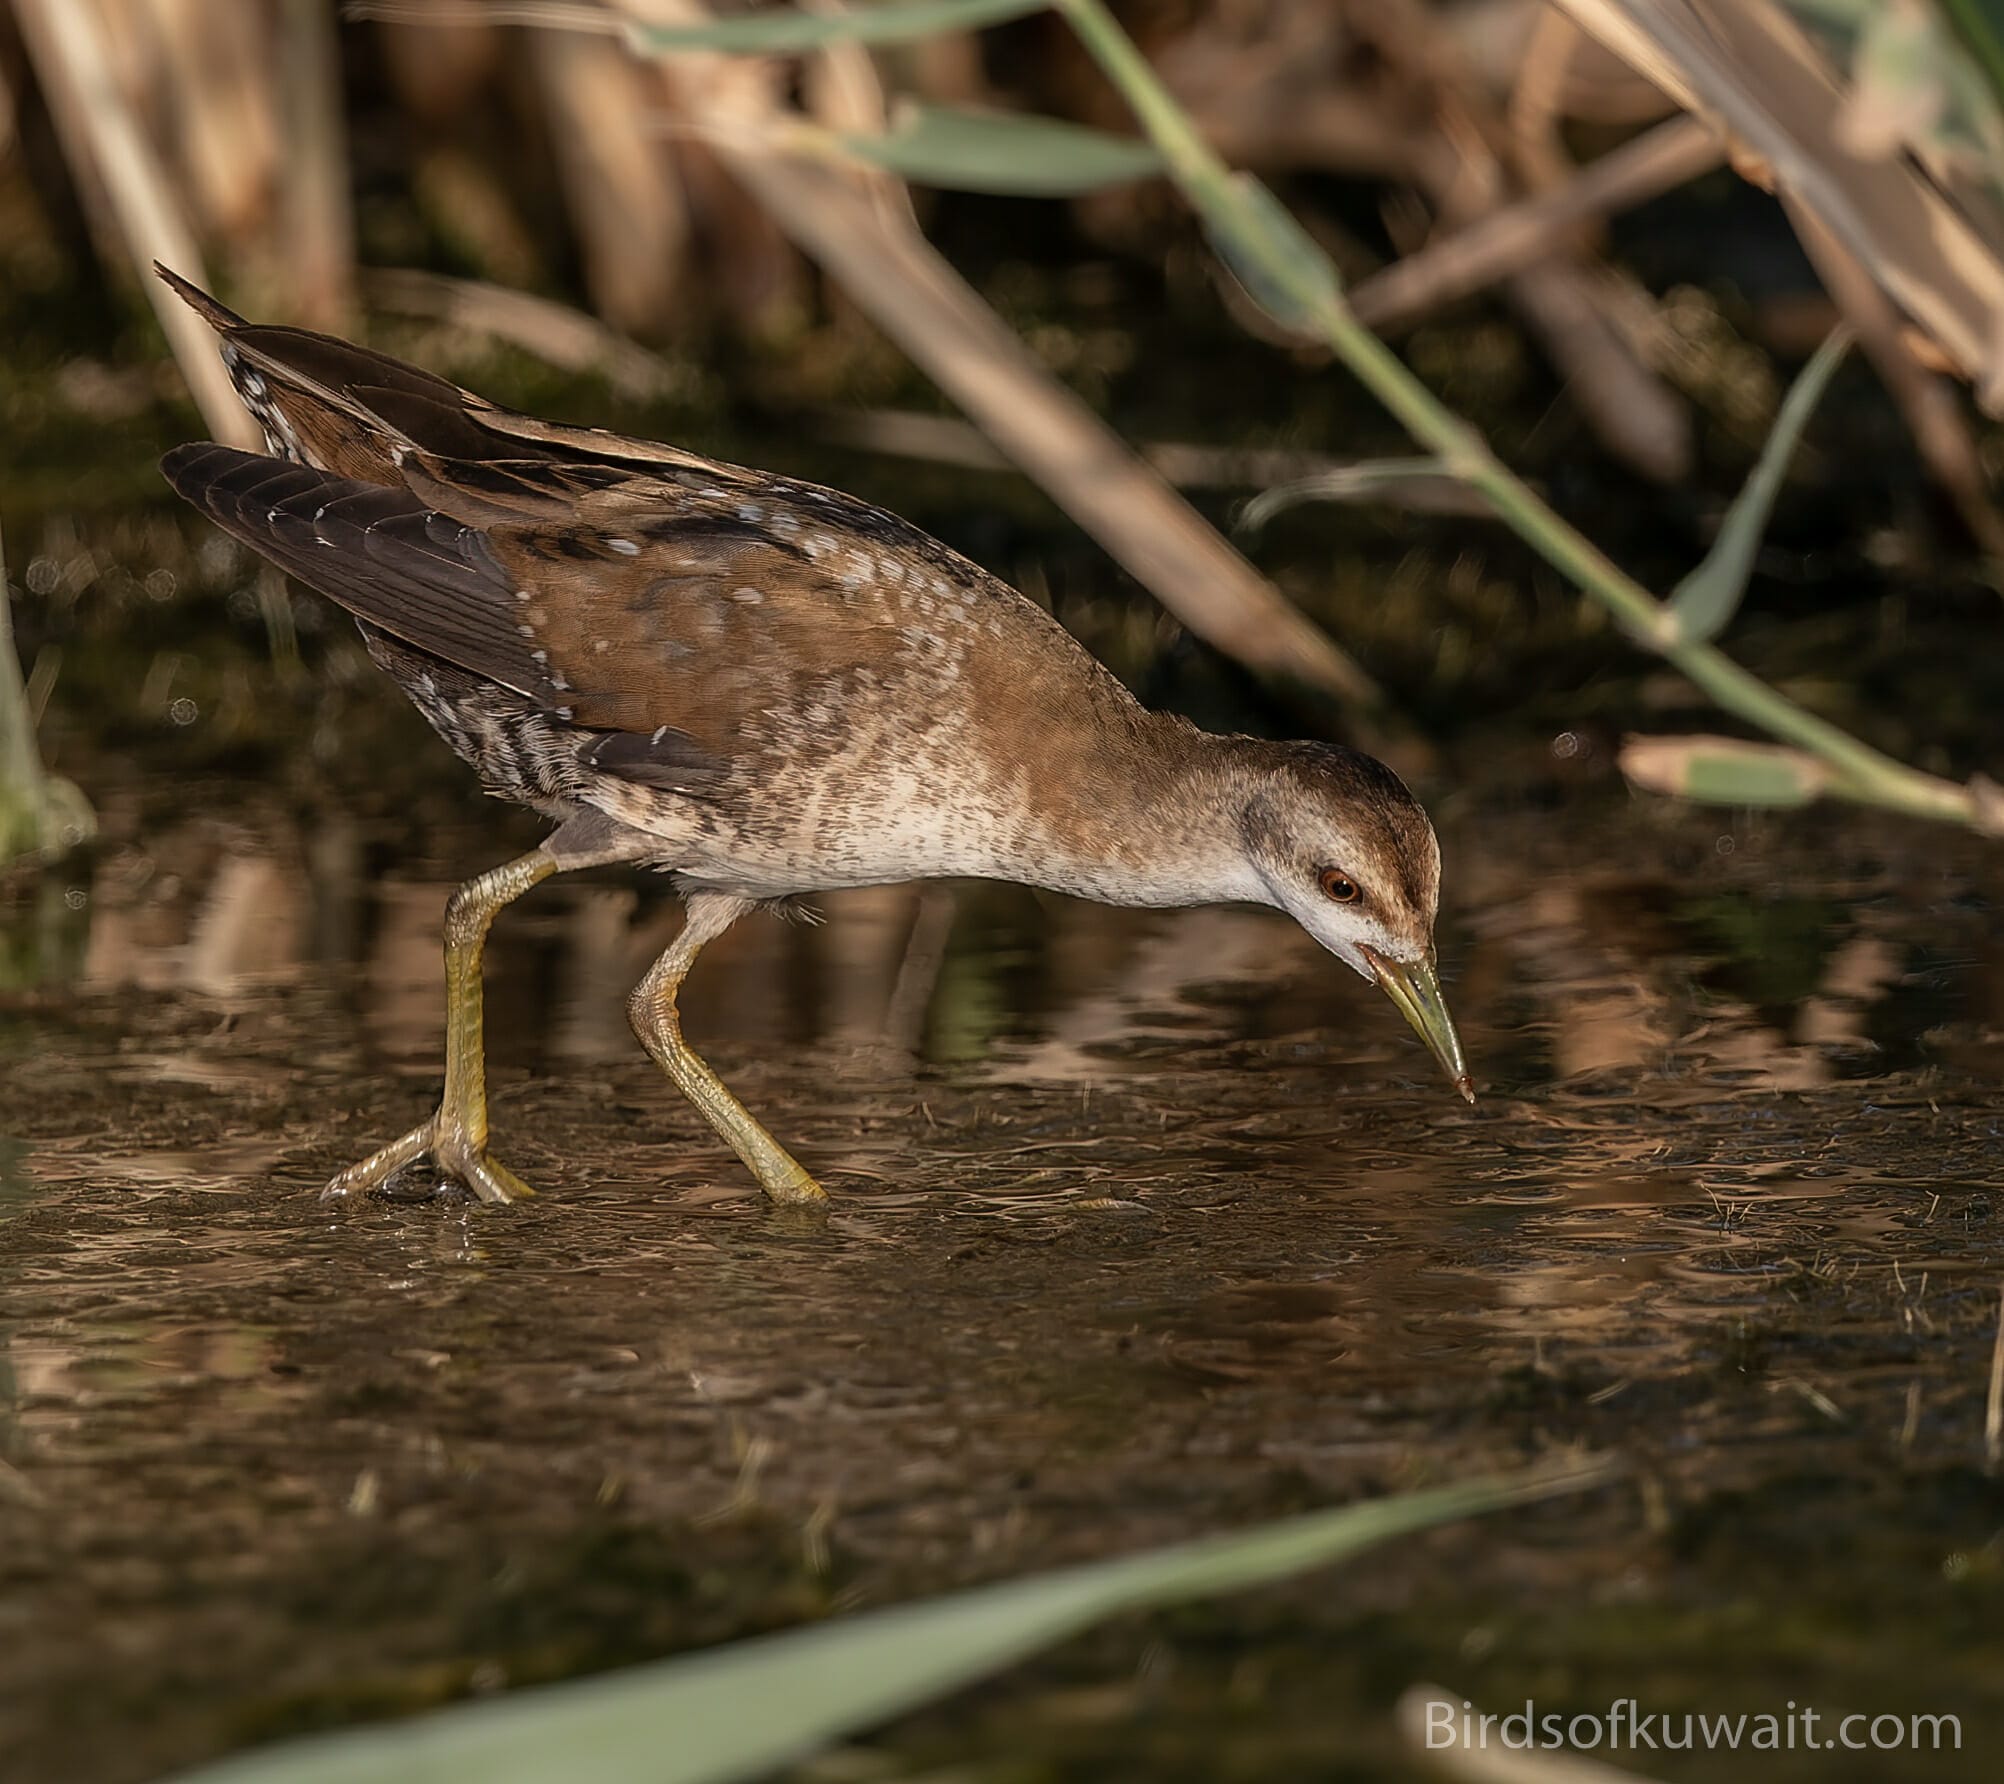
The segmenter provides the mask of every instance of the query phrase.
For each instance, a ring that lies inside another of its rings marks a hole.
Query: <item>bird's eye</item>
[[[1323,868],[1319,875],[1319,883],[1322,893],[1333,902],[1347,904],[1356,902],[1361,896],[1359,887],[1346,875],[1336,868]]]

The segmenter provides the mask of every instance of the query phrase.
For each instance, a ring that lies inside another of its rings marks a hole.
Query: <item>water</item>
[[[773,1211],[632,1042],[622,997],[677,921],[656,885],[618,874],[549,884],[502,917],[488,961],[496,1152],[543,1192],[511,1209],[418,1198],[325,1207],[317,1185],[431,1106],[441,1045],[437,919],[449,885],[534,835],[495,807],[418,822],[369,798],[288,810],[264,778],[174,785],[143,775],[98,791],[109,839],[95,874],[17,895],[0,1029],[0,1745],[9,1779],[119,1783],[252,1740],[617,1664],[844,1610],[1577,1449],[1617,1451],[1632,1471],[1616,1489],[1407,1545],[1286,1590],[1119,1625],[802,1770],[804,1779],[1409,1776],[1389,1705],[1417,1677],[1491,1707],[1824,1709],[1961,1715],[1963,1752],[1901,1761],[1916,1776],[1987,1776],[2003,1725],[2004,1495],[1982,1466],[1996,1320],[2004,956],[1994,946],[1996,867],[1973,842],[1863,816],[1731,817],[1575,787],[1561,816],[1480,784],[1445,802],[1444,972],[1483,1098],[1464,1108],[1383,1000],[1280,919],[1253,912],[1120,913],[990,886],[833,896],[819,928],[751,919],[705,955],[683,1000],[688,1034],[835,1195],[826,1219]],[[1659,1776],[1878,1777],[1885,1755],[1614,1755]]]

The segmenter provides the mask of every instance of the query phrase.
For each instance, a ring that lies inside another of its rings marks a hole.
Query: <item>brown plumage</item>
[[[1171,905],[1244,898],[1285,907],[1355,969],[1386,984],[1467,1094],[1467,1080],[1428,964],[1440,858],[1425,816],[1390,771],[1354,751],[1215,736],[1144,709],[1045,612],[905,521],[840,493],[655,444],[516,414],[384,355],[306,331],[249,325],[192,285],[161,273],[216,328],[233,382],[267,435],[268,456],[191,443],[162,461],[169,482],[221,527],[356,616],[373,654],[493,793],[535,806],[561,822],[542,850],[465,888],[455,903],[462,987],[449,1029],[447,1099],[436,1119],[335,1183],[366,1187],[421,1151],[495,1200],[522,1187],[485,1156],[485,1100],[476,1096],[479,945],[495,909],[551,870],[615,859],[667,868],[690,901],[690,925],[634,1002],[640,1036],[777,1196],[812,1200],[820,1192],[680,1042],[672,994],[698,947],[751,905],[830,887],[945,875],[1005,877],[1118,903]]]

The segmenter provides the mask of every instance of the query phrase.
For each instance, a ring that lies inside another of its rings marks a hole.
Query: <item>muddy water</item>
[[[109,839],[93,875],[15,897],[0,1033],[0,1747],[8,1780],[131,1781],[250,1741],[595,1669],[830,1613],[1578,1448],[1620,1452],[1624,1485],[1384,1553],[1338,1577],[1112,1628],[802,1771],[803,1777],[1280,1779],[1409,1775],[1389,1706],[1422,1677],[1491,1708],[1885,1712],[1959,1715],[1960,1754],[1615,1754],[1663,1777],[1991,1776],[2004,1724],[2004,1495],[1985,1473],[1985,1394],[1998,1318],[2004,996],[1994,865],[1956,839],[1864,819],[1731,819],[1574,790],[1563,818],[1479,791],[1447,803],[1444,965],[1483,1099],[1465,1109],[1382,1001],[1280,920],[1244,911],[1126,914],[980,886],[831,897],[819,928],[751,920],[705,956],[685,1001],[688,1032],[836,1195],[826,1219],[775,1214],[637,1051],[621,998],[677,921],[656,888],[618,875],[551,884],[503,918],[489,961],[496,1151],[543,1192],[512,1209],[403,1196],[330,1209],[317,1185],[429,1108],[441,1045],[436,923],[449,883],[533,835],[496,810],[439,826],[325,809],[304,825],[244,785],[102,801]]]

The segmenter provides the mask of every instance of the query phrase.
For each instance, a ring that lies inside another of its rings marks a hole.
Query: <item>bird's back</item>
[[[226,530],[358,617],[378,659],[494,792],[553,810],[595,804],[640,827],[710,823],[772,855],[777,879],[819,860],[822,882],[978,870],[1035,786],[1091,774],[1091,758],[1147,720],[1114,679],[1034,604],[901,518],[840,493],[665,446],[517,414],[385,355],[309,331],[249,325],[190,285],[171,281],[217,329],[231,377],[268,438],[264,456],[204,443],[176,449],[162,464],[171,483]]]

